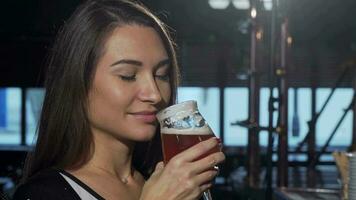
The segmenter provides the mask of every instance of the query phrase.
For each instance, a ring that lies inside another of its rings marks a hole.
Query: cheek
[[[168,104],[171,97],[171,87],[169,83],[162,83],[164,84],[160,84],[158,85],[163,101],[167,104]]]
[[[110,83],[103,82],[95,84],[93,88],[89,94],[89,109],[91,116],[97,120],[104,119],[110,121],[117,117],[123,112],[124,112],[130,102],[130,98],[132,98],[130,94],[125,87],[119,87],[111,82]]]
[[[102,90],[92,93],[89,100],[89,110],[88,115],[91,125],[94,130],[99,130],[102,132],[108,133],[116,135],[122,132],[128,132],[125,128],[128,124],[124,123],[125,119],[126,108],[127,108],[130,101],[128,95],[125,95],[125,91],[123,90],[118,91],[117,89],[107,90],[102,87]]]

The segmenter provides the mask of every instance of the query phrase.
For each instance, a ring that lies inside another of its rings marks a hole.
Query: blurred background
[[[354,100],[356,85],[356,23],[354,13],[356,1],[352,0],[145,0],[141,1],[150,8],[165,22],[172,28],[178,47],[178,57],[182,72],[182,83],[178,93],[178,101],[197,99],[200,110],[218,137],[222,140],[227,159],[216,182],[213,192],[214,199],[292,199],[296,198],[315,199],[337,199],[341,188],[340,176],[331,153],[335,151],[353,151],[356,147],[356,125]],[[58,30],[81,0],[50,1],[46,0],[2,0],[0,8],[0,174],[0,191],[10,198],[21,173],[25,156],[36,142],[35,133],[44,94],[43,85],[44,60]]]

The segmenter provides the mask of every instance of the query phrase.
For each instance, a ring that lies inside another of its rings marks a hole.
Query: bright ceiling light
[[[209,2],[208,2],[211,8],[216,9],[225,9],[229,6],[230,2],[230,0],[209,0]]]
[[[268,11],[272,10],[272,0],[263,0],[263,3],[265,10],[269,10]]]
[[[249,0],[232,0],[232,2],[235,8],[237,9],[244,10],[248,10],[250,8],[250,4]]]
[[[251,16],[252,18],[256,18],[257,14],[257,12],[256,8],[253,7],[251,10]]]

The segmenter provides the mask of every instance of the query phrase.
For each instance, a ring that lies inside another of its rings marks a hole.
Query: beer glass
[[[162,145],[163,154],[165,163],[168,163],[169,160],[177,154],[202,141],[210,138],[215,136],[211,129],[202,116],[199,112],[196,101],[191,100],[170,106],[161,111],[157,114],[157,118],[160,124]],[[204,200],[212,200],[212,198],[209,189],[203,193]],[[208,152],[207,155],[203,155],[202,158],[212,153],[220,151],[220,147],[216,147]]]

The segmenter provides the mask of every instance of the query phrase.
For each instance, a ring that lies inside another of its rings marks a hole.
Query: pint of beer
[[[202,141],[214,137],[214,135],[211,129],[202,116],[198,110],[196,101],[186,101],[179,104],[173,105],[163,110],[157,114],[157,119],[159,120],[161,131],[162,147],[164,158],[164,162],[166,163],[173,157],[177,154]],[[219,148],[217,147],[206,154],[208,155],[215,152],[219,151]]]
[[[173,105],[161,111],[157,114],[157,118],[160,124],[162,147],[165,164],[173,157],[179,153],[200,142],[208,139],[215,136],[207,123],[198,110],[197,103],[196,101],[186,101],[181,103]],[[212,198],[209,189],[203,193],[204,200],[212,200]],[[212,153],[220,151],[219,147],[215,147],[217,148],[210,150],[207,154],[202,156],[202,158]]]

